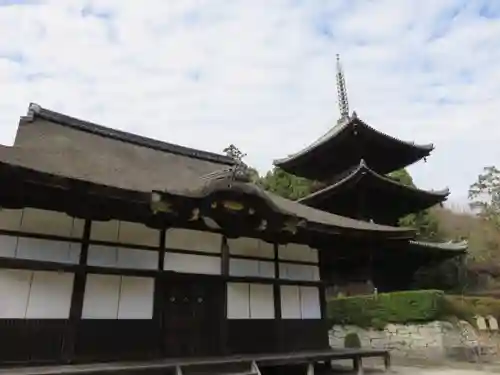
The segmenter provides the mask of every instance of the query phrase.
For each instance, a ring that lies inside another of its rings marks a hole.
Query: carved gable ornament
[[[252,182],[252,172],[245,163],[241,160],[244,155],[232,145],[225,150],[227,154],[235,160],[235,164],[226,168],[201,176],[197,186],[189,187],[180,192],[153,192],[151,200],[151,208],[153,213],[167,215],[178,222],[184,220],[193,222],[200,221],[212,229],[221,229],[229,237],[242,235],[249,231],[291,234],[295,234],[298,228],[305,225],[306,221],[287,212],[278,207],[264,190]]]

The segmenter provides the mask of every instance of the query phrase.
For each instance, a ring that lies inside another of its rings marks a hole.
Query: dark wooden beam
[[[159,231],[159,250],[158,267],[158,271],[163,271],[164,269],[165,256],[166,248],[166,241],[167,229],[163,229]]]
[[[221,251],[221,275],[224,276],[229,276],[230,274],[230,266],[229,259],[230,255],[229,252],[229,248],[226,236],[222,236]]]
[[[49,261],[43,261],[28,259],[11,258],[5,257],[0,257],[0,268],[5,268],[22,270],[43,271],[68,272],[72,272],[76,273],[80,267],[75,264],[70,264],[60,263]]]
[[[320,279],[322,283],[319,287],[319,295],[320,303],[321,317],[325,323],[325,327],[328,318],[327,315],[327,308],[326,293],[328,284],[326,278],[327,278],[326,274],[325,263],[322,257],[322,252],[319,250],[317,250],[318,254],[319,267]]]
[[[78,268],[74,275],[73,289],[72,294],[69,316],[68,327],[62,350],[62,354],[64,362],[69,362],[74,361],[78,330],[78,324],[82,316],[86,279],[86,271],[85,267],[87,262],[89,242],[91,230],[91,220],[85,220],[83,234],[79,259]]]
[[[165,258],[165,249],[167,230],[163,229],[158,231],[159,236],[158,255],[158,262],[157,273],[155,277],[154,302],[153,307],[153,319],[157,322],[159,335],[158,336],[158,357],[162,357],[166,351],[164,335],[166,334],[164,326],[165,295],[164,280],[163,274]]]
[[[275,319],[281,320],[282,316],[281,303],[281,288],[278,283],[274,283],[273,290],[274,299]],[[280,279],[280,271],[279,262],[280,264],[279,255],[279,245],[274,243],[273,248],[274,258],[273,256],[274,267],[275,279],[278,280]]]
[[[280,277],[280,273],[279,244],[274,242],[273,247],[273,259],[274,265],[275,281],[273,284],[273,293],[275,316],[275,329],[277,351],[281,351],[285,347],[284,328],[282,325],[282,317],[281,294],[281,284],[279,284]]]
[[[228,304],[227,282],[230,280],[226,280],[224,283],[222,292],[223,304],[222,312],[220,318],[221,335],[220,336],[220,353],[226,354],[230,348],[229,347],[228,318],[227,320]],[[227,237],[223,235],[221,241],[221,275],[226,278],[228,278],[230,274],[230,251],[227,239]]]

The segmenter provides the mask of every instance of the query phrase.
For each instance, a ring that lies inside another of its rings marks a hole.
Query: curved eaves
[[[403,184],[389,177],[379,174],[368,167],[364,160],[361,160],[360,164],[349,172],[346,176],[332,184],[297,201],[304,204],[310,204],[316,201],[321,201],[340,188],[353,182],[358,181],[369,173],[372,177],[390,185],[395,186],[403,190],[412,191],[412,192],[421,196],[424,195],[431,197],[435,200],[440,201],[438,200],[444,201],[450,193],[449,189],[447,188],[441,190],[431,191],[420,189]]]
[[[389,139],[397,143],[413,148],[419,149],[422,153],[427,155],[431,153],[434,148],[434,144],[417,144],[394,137],[378,130],[372,127],[357,117],[355,111],[351,117],[340,122],[318,139],[303,149],[287,157],[274,160],[273,164],[279,167],[282,165],[292,162],[296,159],[304,156],[313,150],[327,143],[351,126],[361,126],[373,133]]]
[[[410,239],[409,244],[414,246],[432,249],[447,251],[455,251],[461,253],[468,251],[468,241],[464,240],[465,241],[455,242],[450,241],[448,242],[431,242],[411,240]]]
[[[395,227],[367,222],[354,219],[326,212],[300,203],[296,201],[289,200],[268,192],[266,192],[278,207],[292,215],[307,220],[308,224],[307,228],[311,228],[309,224],[314,224],[325,229],[326,233],[330,227],[333,230],[337,229],[339,234],[343,232],[356,232],[360,234],[365,233],[365,234],[376,233],[383,235],[389,238],[404,238],[408,239],[413,238],[416,232],[413,228]]]

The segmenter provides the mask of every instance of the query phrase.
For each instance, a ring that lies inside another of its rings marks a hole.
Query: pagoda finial
[[[345,78],[342,67],[340,61],[340,56],[341,55],[337,54],[337,71],[336,76],[338,96],[338,101],[340,113],[340,121],[349,117],[349,106],[346,87]]]

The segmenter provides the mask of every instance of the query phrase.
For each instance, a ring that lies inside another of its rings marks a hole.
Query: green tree
[[[260,184],[260,181],[261,179],[258,172],[255,168],[249,167],[247,172],[250,176],[252,183],[256,184]]]
[[[428,240],[433,241],[442,239],[442,238],[439,228],[439,220],[430,209],[429,209],[410,214],[404,217],[399,220],[399,225],[403,226],[416,228],[417,232],[417,238],[424,240]],[[389,177],[407,186],[416,187],[411,176],[406,169],[401,169],[389,174]]]
[[[406,169],[401,169],[393,172],[388,175],[391,178],[402,184],[406,185],[407,186],[415,187],[415,185],[411,176]]]
[[[500,229],[500,170],[493,166],[488,166],[483,169],[483,173],[479,175],[476,182],[470,186],[468,194],[469,199],[473,202],[469,205],[477,212],[480,217],[498,229]]]
[[[268,172],[265,176],[260,179],[259,184],[266,190],[285,198],[292,200],[296,200],[307,196],[317,188],[318,184],[310,180],[292,175],[279,168],[275,167],[273,170]]]

